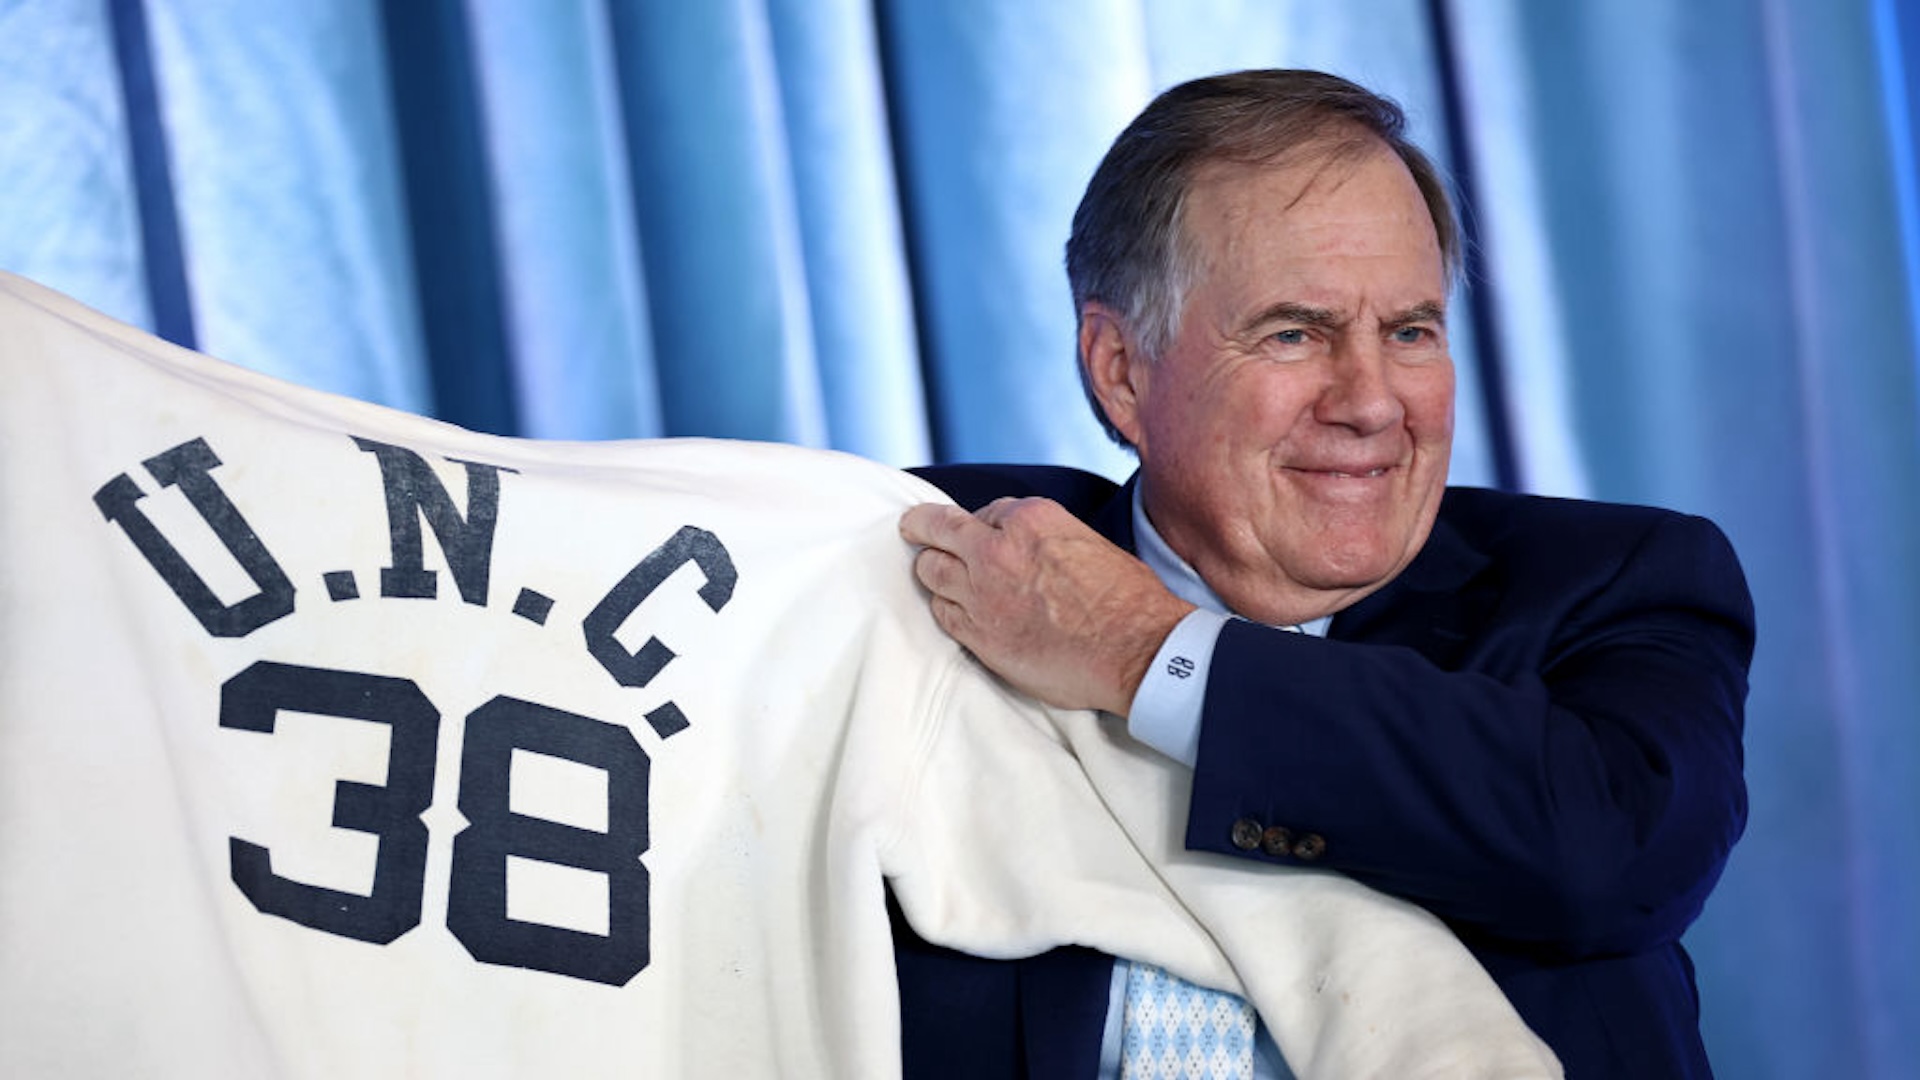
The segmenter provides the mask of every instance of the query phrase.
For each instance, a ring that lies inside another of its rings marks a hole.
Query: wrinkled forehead
[[[1179,234],[1183,261],[1193,274],[1202,274],[1257,252],[1269,259],[1282,255],[1307,256],[1339,252],[1397,256],[1432,270],[1436,288],[1445,292],[1444,256],[1430,209],[1411,171],[1385,143],[1371,136],[1305,146],[1291,153],[1255,161],[1228,159],[1210,161],[1196,169],[1181,205]]]
[[[1264,209],[1284,213],[1304,202],[1333,196],[1364,170],[1390,173],[1404,181],[1404,190],[1423,206],[1423,214],[1431,225],[1431,215],[1424,211],[1425,201],[1410,169],[1382,138],[1356,127],[1335,128],[1311,140],[1283,150],[1261,153],[1224,153],[1201,160],[1191,170],[1180,205],[1183,222],[1194,203],[1217,202],[1223,197],[1258,188]]]

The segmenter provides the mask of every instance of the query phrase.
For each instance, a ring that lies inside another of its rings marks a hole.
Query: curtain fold
[[[812,334],[807,285],[769,22],[756,0],[729,0],[710,4],[613,4],[611,22],[666,430],[670,435],[706,435],[825,445],[827,430]]]
[[[928,461],[932,454],[891,131],[873,7],[858,0],[770,0],[768,6],[808,288],[813,337],[832,446],[902,467]]]
[[[485,165],[497,200],[494,219],[520,429],[535,438],[592,439],[658,436],[663,430],[645,288],[608,18],[604,5],[576,0],[467,0],[487,151]]]
[[[143,254],[122,80],[114,53],[113,28],[106,5],[0,2],[0,206],[11,208],[0,215],[0,265],[80,297],[114,317],[150,330],[154,327]]]
[[[1913,293],[1901,237],[1896,162],[1885,141],[1884,80],[1894,75],[1863,59],[1875,56],[1871,13],[1857,9],[1816,13],[1774,0],[1766,6],[1764,28],[1788,237],[1795,359],[1801,370],[1801,409],[1807,420],[1806,468],[1819,570],[1821,628],[1832,667],[1827,679],[1841,705],[1836,726],[1846,850],[1847,954],[1860,1001],[1856,1033],[1869,1075],[1912,1065],[1913,1018],[1920,1016],[1920,970],[1885,958],[1920,956],[1920,831],[1910,827],[1920,780],[1920,729],[1881,718],[1913,714],[1920,697],[1920,612],[1920,543],[1899,524],[1920,518],[1920,427],[1912,318],[1897,317]]]
[[[1065,232],[1081,190],[1111,139],[1149,98],[1152,89],[1140,15],[1133,5],[1089,0],[1042,4],[1013,0],[929,4],[909,1],[879,4],[903,186],[932,395],[931,412],[938,453],[947,460],[1056,461],[1123,475],[1128,463],[1083,407],[1072,359],[1076,347],[1073,311],[1063,269]]]
[[[1905,1077],[1920,1050],[1920,647],[1920,11],[1898,0],[1714,0],[1548,6],[1515,0],[1062,0],[718,0],[0,0],[0,265],[210,353],[293,381],[479,427],[556,440],[701,435],[828,445],[902,466],[932,459],[1049,461],[1124,477],[1131,459],[1107,442],[1081,400],[1062,250],[1073,206],[1102,151],[1153,93],[1187,77],[1245,66],[1320,66],[1395,96],[1444,170],[1472,174],[1479,277],[1452,309],[1460,404],[1453,479],[1497,483],[1496,443],[1510,443],[1522,488],[1674,507],[1712,517],[1734,539],[1761,614],[1747,740],[1751,825],[1691,934],[1710,1052],[1726,1077]]]
[[[151,0],[145,3],[160,107],[172,158],[173,202],[177,212],[199,349],[283,378],[413,411],[431,412],[433,399],[423,347],[378,11],[369,0],[294,0],[265,7],[240,0]]]

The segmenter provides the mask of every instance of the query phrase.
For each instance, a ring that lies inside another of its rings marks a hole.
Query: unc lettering
[[[622,687],[645,687],[677,654],[656,637],[649,637],[638,651],[628,652],[613,635],[623,623],[678,567],[692,562],[707,579],[697,592],[709,609],[717,613],[731,598],[738,574],[725,545],[711,532],[686,525],[642,560],[608,592],[581,623],[589,652]]]
[[[485,607],[489,588],[491,554],[499,508],[500,472],[516,470],[477,462],[449,459],[464,466],[468,477],[467,511],[464,516],[455,508],[452,498],[428,464],[414,451],[355,436],[352,441],[362,450],[375,455],[381,471],[390,535],[391,565],[381,570],[381,596],[392,598],[434,598],[437,594],[437,572],[424,568],[422,518],[436,536],[463,602]]]
[[[142,464],[161,487],[177,487],[256,586],[256,593],[233,604],[223,604],[188,562],[137,505],[147,495],[125,472],[113,477],[94,494],[94,502],[109,522],[119,525],[137,549],[211,636],[240,638],[294,611],[295,587],[211,474],[222,462],[203,438],[195,438],[148,459]]]

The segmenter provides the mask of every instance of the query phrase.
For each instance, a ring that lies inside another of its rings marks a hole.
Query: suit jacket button
[[[1261,848],[1269,856],[1283,857],[1289,854],[1293,845],[1293,838],[1290,831],[1280,826],[1271,826],[1264,830],[1261,837]]]
[[[1321,835],[1313,833],[1308,833],[1299,838],[1293,845],[1292,853],[1295,857],[1304,861],[1310,861],[1318,859],[1324,852],[1326,848],[1326,842]]]
[[[1234,821],[1231,832],[1231,843],[1240,850],[1251,851],[1261,847],[1263,832],[1261,824],[1250,818],[1242,818]]]

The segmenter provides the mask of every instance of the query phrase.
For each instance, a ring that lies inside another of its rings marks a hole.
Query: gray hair
[[[1118,136],[1093,175],[1074,216],[1066,250],[1067,271],[1077,318],[1088,302],[1099,302],[1119,314],[1150,361],[1162,355],[1177,333],[1181,307],[1197,271],[1197,258],[1182,230],[1182,209],[1196,171],[1207,163],[1269,164],[1305,151],[1337,162],[1362,154],[1378,139],[1407,166],[1429,210],[1450,280],[1461,266],[1460,232],[1446,184],[1429,158],[1405,136],[1405,115],[1396,103],[1337,76],[1307,70],[1252,70],[1191,80],[1163,92]],[[1116,442],[1128,445],[1096,399],[1084,363],[1079,364],[1082,384],[1098,420]]]

